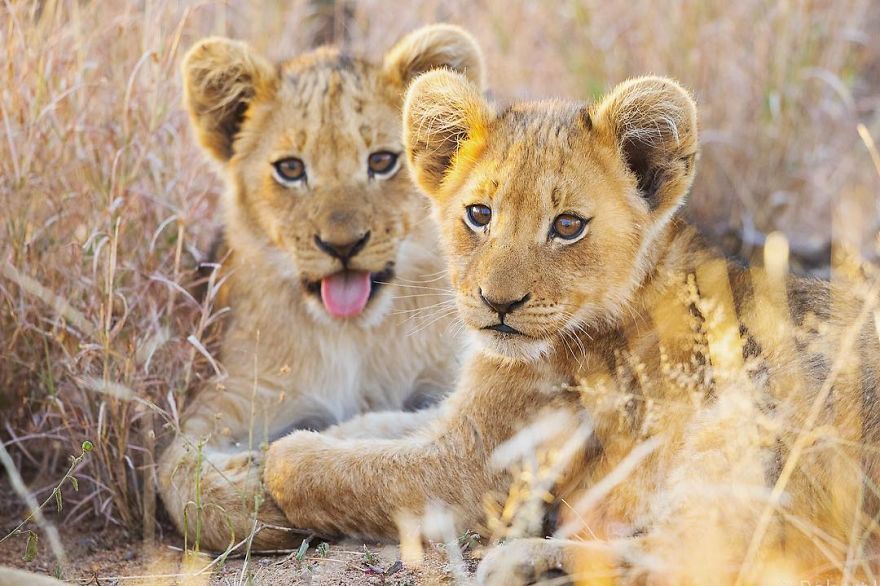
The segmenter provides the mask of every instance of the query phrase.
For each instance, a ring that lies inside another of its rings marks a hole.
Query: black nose
[[[317,247],[327,254],[343,262],[347,261],[363,250],[369,239],[371,234],[368,230],[360,239],[346,243],[333,243],[322,240],[318,235],[315,235],[314,240]]]
[[[480,290],[479,293],[481,300],[490,308],[498,314],[502,320],[504,315],[524,305],[530,298],[530,294],[527,294],[520,299],[504,301],[492,300],[483,295],[482,290]]]

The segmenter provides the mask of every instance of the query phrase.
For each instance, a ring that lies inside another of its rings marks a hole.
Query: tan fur
[[[564,502],[558,540],[515,540],[490,554],[479,570],[483,584],[529,584],[547,571],[564,570],[582,583],[640,582],[700,584],[871,576],[877,503],[876,441],[880,426],[877,393],[880,351],[871,313],[877,290],[842,290],[786,276],[782,257],[768,254],[767,270],[738,268],[713,254],[677,215],[693,179],[698,143],[696,109],[688,93],[671,80],[652,77],[627,81],[594,106],[563,102],[531,103],[497,112],[462,75],[434,71],[419,78],[409,90],[404,113],[407,154],[421,188],[432,197],[448,255],[449,273],[462,318],[480,344],[434,426],[403,440],[352,440],[299,431],[271,445],[265,469],[265,483],[292,524],[322,531],[392,537],[398,513],[421,514],[432,500],[448,503],[455,512],[458,528],[501,530],[515,495],[532,492],[526,500]],[[561,212],[591,218],[585,237],[570,245],[549,236],[550,223]],[[519,300],[528,295],[503,321],[524,335],[485,330],[500,317],[480,299]],[[491,207],[493,218],[486,229],[472,230],[464,221],[465,207],[476,203]],[[535,483],[544,468],[528,467],[540,457],[552,472],[549,493]],[[527,523],[509,535],[529,533]]]
[[[422,420],[423,413],[399,414],[399,409],[435,400],[446,393],[457,369],[458,340],[450,328],[452,310],[433,312],[449,295],[427,201],[414,188],[404,164],[395,176],[381,180],[367,174],[368,155],[378,151],[402,152],[400,111],[405,87],[414,76],[434,67],[451,67],[482,83],[481,55],[472,38],[457,27],[435,25],[413,32],[390,50],[381,65],[325,48],[273,65],[242,42],[218,38],[204,39],[191,49],[182,63],[186,102],[198,140],[219,165],[229,187],[223,199],[226,243],[232,254],[222,272],[232,315],[226,322],[221,354],[224,375],[206,384],[183,417],[180,432],[160,458],[159,476],[161,496],[176,526],[203,549],[223,550],[257,532],[252,546],[271,549],[288,545],[300,535],[284,530],[287,523],[260,486],[261,449],[271,440],[297,428],[321,429],[370,410],[393,410],[394,425],[369,426],[371,433],[392,436]],[[347,242],[367,232],[371,235],[367,245],[348,261],[348,268],[377,274],[394,269],[359,317],[334,319],[324,309],[314,283],[342,269],[341,262],[318,248],[315,237],[332,242]],[[287,188],[273,178],[273,162],[292,155],[304,160],[308,185]],[[363,435],[366,426],[356,421],[335,431]]]

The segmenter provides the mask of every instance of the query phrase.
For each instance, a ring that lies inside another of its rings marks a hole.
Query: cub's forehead
[[[575,103],[556,101],[548,101],[516,105],[500,112],[492,123],[488,133],[487,147],[483,159],[483,171],[495,175],[497,179],[509,178],[535,182],[544,178],[560,179],[565,176],[564,168],[579,159],[588,132],[583,118],[586,114],[585,106]]]
[[[399,98],[385,80],[381,68],[372,62],[345,54],[334,49],[322,48],[279,64],[280,87],[271,100],[261,105],[260,113],[254,112],[253,124],[249,130],[256,135],[253,139],[272,151],[271,156],[276,156],[309,153],[313,158],[320,157],[337,159],[348,155],[359,157],[360,148],[394,148],[399,141],[401,123],[398,104]]]
[[[571,147],[571,139],[584,132],[587,110],[585,105],[577,103],[557,100],[548,100],[514,105],[500,112],[495,121],[496,130],[492,134],[496,147],[507,148],[525,144],[536,149],[544,147]]]
[[[588,115],[588,106],[580,103],[557,101],[546,101],[517,105],[500,112],[490,127],[486,150],[470,183],[470,191],[485,200],[536,206],[549,213],[562,207],[582,208],[591,205],[589,195],[591,188],[605,183],[601,160],[595,156]]]
[[[281,79],[281,89],[282,101],[292,106],[305,107],[319,103],[350,107],[357,113],[367,102],[382,101],[387,97],[381,82],[381,70],[379,66],[367,60],[355,57],[331,48],[322,48],[281,63],[279,67]]]

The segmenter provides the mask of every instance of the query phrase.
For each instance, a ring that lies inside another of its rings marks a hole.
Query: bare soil
[[[166,527],[155,543],[149,544],[119,528],[92,521],[75,527],[48,516],[58,528],[69,563],[63,574],[63,579],[72,583],[86,585],[233,585],[240,584],[271,585],[371,585],[404,586],[452,584],[456,581],[442,545],[427,545],[423,562],[417,567],[406,567],[400,560],[400,551],[396,545],[368,544],[350,539],[331,543],[319,552],[315,541],[299,560],[296,552],[252,556],[248,559],[234,555],[222,562],[206,555],[183,554],[181,537]],[[56,562],[45,538],[41,533],[36,557],[28,562],[23,559],[26,547],[26,535],[14,536],[0,545],[0,566],[11,566],[44,575],[54,575]],[[5,535],[17,525],[26,513],[22,506],[11,501],[10,494],[4,493],[0,498],[0,536]],[[481,551],[477,549],[463,551],[467,574],[473,574]]]

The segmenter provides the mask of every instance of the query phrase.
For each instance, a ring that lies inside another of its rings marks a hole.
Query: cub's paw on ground
[[[218,467],[225,474],[232,474],[236,475],[243,474],[247,474],[252,470],[256,472],[259,469],[262,458],[262,453],[255,451],[246,451],[218,458]]]
[[[477,581],[480,586],[527,586],[531,585],[554,586],[568,586],[574,584],[562,567],[557,550],[560,546],[546,540],[538,539],[521,539],[506,543],[491,550],[479,566],[477,573]]]
[[[308,431],[297,431],[271,444],[264,465],[263,478],[267,489],[281,509],[287,513],[289,518],[292,513],[296,513],[305,503],[304,499],[318,496],[322,494],[323,475],[327,473],[326,464],[334,461],[334,455],[342,456],[333,450],[336,440],[319,433]]]

